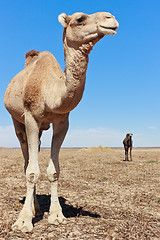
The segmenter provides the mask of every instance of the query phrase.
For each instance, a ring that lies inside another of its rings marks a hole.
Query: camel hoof
[[[50,216],[48,218],[48,222],[51,224],[58,225],[59,223],[66,224],[67,222],[66,223],[66,219],[63,215],[62,212],[58,212],[50,214]]]
[[[15,231],[19,230],[23,232],[31,232],[33,229],[32,219],[32,215],[26,211],[24,210],[22,210],[17,220],[12,226],[12,230]]]
[[[30,232],[33,230],[33,226],[32,223],[28,222],[27,222],[23,220],[18,219],[12,226],[12,230],[15,231],[20,230],[25,233]]]

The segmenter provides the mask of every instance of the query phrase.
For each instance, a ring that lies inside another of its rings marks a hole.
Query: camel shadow
[[[83,210],[83,207],[81,207],[77,208],[72,206],[73,205],[66,204],[66,199],[62,197],[59,197],[59,201],[62,208],[62,211],[65,217],[67,218],[83,216],[88,216],[94,218],[100,218],[101,216],[99,214],[90,212],[90,211]],[[43,217],[45,212],[49,212],[50,203],[51,195],[37,195],[37,199],[41,210],[42,211],[42,215],[35,216],[33,219],[33,223],[39,222]],[[22,201],[21,199],[20,202],[20,203],[24,204],[25,200],[25,196]]]

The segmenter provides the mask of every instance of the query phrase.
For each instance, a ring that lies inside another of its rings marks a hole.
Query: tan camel
[[[25,166],[27,190],[25,202],[23,208],[20,213],[17,221],[13,224],[12,229],[14,230],[18,229],[24,232],[29,232],[33,230],[32,219],[33,215],[32,208],[32,204],[34,207],[34,212],[39,212],[39,207],[36,198],[36,191],[35,186],[40,174],[38,159],[39,141],[43,130],[49,129],[51,123],[53,123],[53,135],[51,149],[51,158],[47,169],[47,173],[51,186],[51,203],[48,221],[52,224],[61,223],[65,221],[58,198],[57,187],[60,170],[58,161],[59,151],[68,129],[68,120],[69,112],[76,107],[82,97],[84,89],[88,62],[88,56],[94,45],[105,35],[114,35],[119,25],[114,16],[106,12],[100,12],[90,15],[82,13],[76,13],[70,16],[63,13],[57,18],[64,28],[63,37],[65,60],[65,72],[62,71],[58,63],[52,54],[46,51],[42,52],[32,50],[26,54],[26,60],[24,69],[14,77],[8,86],[5,94],[4,101],[6,107],[12,117],[16,134],[19,140],[25,161]]]

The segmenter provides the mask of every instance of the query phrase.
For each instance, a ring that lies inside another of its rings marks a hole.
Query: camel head
[[[132,138],[133,134],[131,133],[127,133],[126,135],[127,139]]]
[[[67,14],[63,13],[59,15],[58,19],[64,28],[64,35],[63,39],[66,40],[67,44],[73,47],[79,47],[86,43],[92,43],[92,46],[97,42],[103,37],[106,35],[112,35],[116,34],[116,31],[119,26],[119,25],[114,16],[107,12],[99,12],[90,15],[79,12],[69,16]]]

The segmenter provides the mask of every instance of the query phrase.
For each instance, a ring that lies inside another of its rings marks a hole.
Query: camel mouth
[[[100,32],[106,35],[115,35],[116,33],[117,28],[118,30],[118,26],[112,27],[107,27],[103,25],[99,25],[98,29],[99,29]]]

